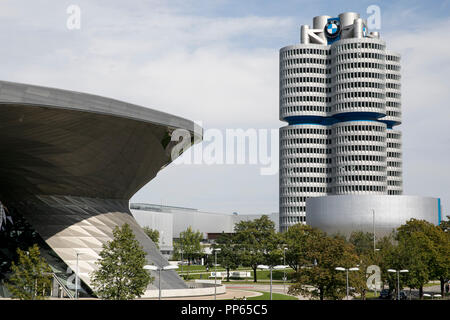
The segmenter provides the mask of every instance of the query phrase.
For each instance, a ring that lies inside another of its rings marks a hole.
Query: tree
[[[430,279],[439,279],[441,284],[441,294],[444,295],[444,285],[450,276],[450,266],[448,262],[450,255],[450,242],[448,236],[442,227],[436,226],[424,220],[411,219],[405,224],[398,228],[398,237],[399,245],[405,252],[405,256],[410,260],[409,267],[414,271],[409,274],[419,287],[420,296],[422,299],[423,286]]]
[[[275,231],[275,224],[265,214],[261,218],[249,221],[242,221],[236,224],[234,228],[235,236],[234,234],[235,247],[239,252],[241,259],[243,265],[251,267],[254,273],[254,282],[257,282],[257,266],[261,264],[267,263],[271,265],[278,264],[281,256],[280,244],[280,240]]]
[[[353,267],[359,262],[353,246],[347,243],[340,237],[330,237],[318,229],[312,228],[306,239],[305,245],[308,249],[306,253],[306,259],[310,264],[302,266],[294,276],[294,283],[289,289],[289,293],[296,294],[300,294],[323,300],[326,298],[333,299],[339,299],[346,295],[346,276],[344,272],[336,271],[335,268],[340,267],[349,268]]]
[[[357,231],[353,231],[349,237],[348,242],[354,246],[356,254],[358,255],[359,261],[359,271],[353,272],[349,276],[352,281],[352,287],[354,287],[357,293],[361,294],[361,299],[365,301],[367,290],[367,276],[366,272],[367,268],[371,265],[379,265],[379,260],[378,255],[374,252],[373,239],[373,233],[369,232]],[[378,241],[378,247],[384,245]]]
[[[353,231],[350,236],[349,238],[349,242],[353,245],[354,245],[356,252],[358,255],[367,254],[373,253],[374,250],[373,245],[373,233],[358,231]]]
[[[447,235],[450,235],[450,216],[446,216],[447,219],[446,220],[442,220],[439,225],[440,228],[445,232],[447,232]]]
[[[225,268],[227,273],[227,281],[230,281],[229,277],[230,273],[230,269],[234,269],[238,267],[240,259],[238,251],[234,247],[233,235],[229,234],[222,233],[216,240],[216,242],[213,246],[213,250],[219,247],[220,251],[218,254],[218,262],[221,266]]]
[[[436,267],[436,272],[440,281],[441,287],[441,295],[444,296],[444,290],[445,282],[450,281],[450,265],[448,262],[450,258],[450,216],[446,216],[447,219],[441,221],[439,227],[443,231],[439,233],[439,238],[437,239],[438,245],[438,255],[439,255]]]
[[[158,249],[159,249],[159,238],[160,234],[158,230],[150,228],[151,227],[145,226],[143,229],[144,233],[152,240]]]
[[[188,258],[188,265],[190,265],[192,260],[196,259],[203,255],[203,248],[201,244],[203,237],[202,233],[199,231],[194,232],[190,226],[186,230],[181,232],[178,240],[174,242],[174,256],[178,258],[182,252],[183,258]],[[188,269],[187,279],[189,276],[189,267]]]
[[[307,240],[310,235],[314,231],[312,227],[300,223],[292,226],[288,228],[288,229],[282,236],[287,249],[285,255],[287,265],[288,265],[297,272],[301,269],[299,268],[309,263],[307,256],[307,252],[309,249],[307,246]]]
[[[148,272],[143,268],[146,263],[146,254],[142,247],[136,239],[129,225],[125,224],[120,227],[116,226],[113,231],[114,238],[103,245],[103,249],[99,254],[101,259],[96,263],[99,268],[92,275],[92,283],[95,293],[103,299],[116,300],[124,300],[133,299],[142,295],[147,287],[148,284],[153,281]]]
[[[12,262],[11,269],[12,274],[7,283],[7,288],[11,293],[13,298],[17,298],[23,300],[43,300],[50,290],[51,286],[51,268],[45,260],[40,255],[40,251],[38,246],[35,243],[33,246],[28,248],[28,251],[24,251],[18,248],[17,250],[18,258],[18,263]]]

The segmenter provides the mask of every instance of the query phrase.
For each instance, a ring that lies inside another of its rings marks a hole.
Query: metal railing
[[[54,272],[50,274],[52,274],[53,278],[57,283],[59,287],[60,288],[61,288],[66,295],[71,299],[75,299],[75,294],[71,292],[60,278],[59,278]],[[59,297],[59,294],[58,295]]]

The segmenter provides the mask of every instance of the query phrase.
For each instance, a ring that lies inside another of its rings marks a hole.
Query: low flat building
[[[235,213],[231,214],[202,211],[198,209],[142,203],[130,203],[130,211],[140,226],[158,230],[160,234],[159,244],[161,253],[167,257],[171,256],[173,252],[173,239],[180,238],[180,233],[191,227],[193,231],[200,231],[203,235],[204,242],[212,242],[220,233],[233,233],[235,224],[241,221],[247,221],[260,218],[263,215],[242,215]],[[278,213],[265,214],[275,223],[275,231],[279,230],[279,222]]]

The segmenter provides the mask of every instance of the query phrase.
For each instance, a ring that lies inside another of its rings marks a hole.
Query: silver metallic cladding
[[[438,225],[438,207],[436,198],[416,196],[395,195],[347,195],[343,196],[331,196],[311,198],[307,200],[307,224],[320,229],[330,234],[339,233],[348,237],[354,231],[360,231],[372,233],[375,220],[375,234],[377,238],[387,235],[404,223],[412,217],[425,220],[435,225]],[[373,210],[376,214],[374,220]]]

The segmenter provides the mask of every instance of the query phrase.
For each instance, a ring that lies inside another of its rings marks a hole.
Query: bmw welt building
[[[127,222],[147,254],[147,262],[161,267],[169,264],[135,220],[129,209],[129,199],[143,186],[155,177],[157,173],[172,161],[171,152],[179,141],[172,141],[172,135],[177,129],[188,131],[192,139],[184,142],[190,145],[202,139],[202,129],[188,120],[148,108],[94,95],[30,85],[0,81],[0,149],[0,250],[0,264],[2,281],[17,247],[27,248],[26,244],[42,241],[41,246],[55,272],[60,274],[61,281],[73,284],[73,271],[77,272],[82,281],[82,286],[89,292],[91,284],[90,276],[104,244],[113,238],[112,230]],[[173,270],[165,272],[161,284],[162,289],[187,289],[185,282]],[[149,290],[157,289],[159,275],[155,272],[155,285],[150,285]]]
[[[400,55],[390,50],[378,32],[369,32],[366,22],[357,13],[347,12],[336,17],[318,16],[313,19],[312,28],[305,24],[301,28],[301,43],[280,48],[280,119],[288,123],[280,131],[280,230],[284,231],[293,224],[304,223],[327,231],[347,234],[353,230],[373,231],[374,221],[382,226],[377,234],[391,231],[411,218],[425,219],[435,224],[440,223],[440,201],[434,198],[403,196],[402,170],[401,131],[397,128],[401,123],[401,94]]]

